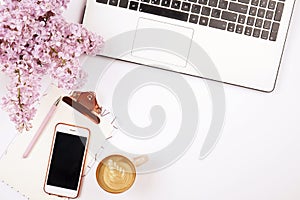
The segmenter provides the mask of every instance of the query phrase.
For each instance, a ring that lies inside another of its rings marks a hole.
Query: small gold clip
[[[100,123],[100,118],[98,117],[100,114],[102,110],[102,107],[99,106],[97,101],[95,92],[85,92],[75,91],[71,93],[70,97],[66,96],[62,99],[65,103],[72,107],[79,112],[87,117],[95,123],[98,124]]]

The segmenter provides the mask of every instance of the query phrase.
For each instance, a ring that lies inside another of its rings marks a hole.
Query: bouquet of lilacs
[[[3,4],[0,7],[0,70],[10,77],[10,82],[7,86],[8,93],[2,99],[2,106],[9,114],[10,119],[15,123],[18,130],[21,131],[25,128],[27,130],[31,128],[30,122],[35,115],[37,104],[40,98],[41,81],[44,75],[49,75],[56,80],[58,87],[62,87],[69,90],[75,89],[79,84],[85,73],[80,69],[79,57],[83,54],[94,55],[99,51],[103,43],[103,38],[88,31],[80,24],[69,23],[64,20],[62,16],[63,11],[70,0],[3,0]]]

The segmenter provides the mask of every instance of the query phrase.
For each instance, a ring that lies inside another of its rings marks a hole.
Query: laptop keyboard
[[[95,0],[99,3],[105,4],[135,11],[152,14],[200,25],[235,33],[271,41],[276,41],[284,6],[285,0]]]

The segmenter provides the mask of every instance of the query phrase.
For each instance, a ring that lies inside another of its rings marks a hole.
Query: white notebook
[[[21,157],[52,105],[59,96],[66,95],[62,90],[58,89],[54,86],[51,86],[44,97],[42,97],[38,110],[33,122],[33,126],[32,130],[17,135],[8,148],[6,152],[0,159],[0,181],[2,181],[29,199],[35,200],[62,199],[58,197],[46,194],[43,190],[44,183],[51,145],[53,137],[55,125],[60,122],[77,125],[89,128],[91,131],[90,143],[88,149],[88,154],[84,174],[88,173],[89,169],[93,163],[94,158],[96,153],[101,151],[103,145],[107,138],[111,137],[112,132],[114,129],[109,120],[102,116],[100,125],[97,125],[63,102],[60,102],[54,114],[48,123],[39,139],[32,150],[28,158],[24,159]]]

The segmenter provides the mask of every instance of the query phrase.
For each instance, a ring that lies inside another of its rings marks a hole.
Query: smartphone
[[[82,127],[66,124],[60,123],[56,125],[50,154],[48,164],[44,186],[44,191],[49,194],[58,196],[63,197],[74,198],[78,197],[83,170],[89,141],[90,133],[89,129]]]

